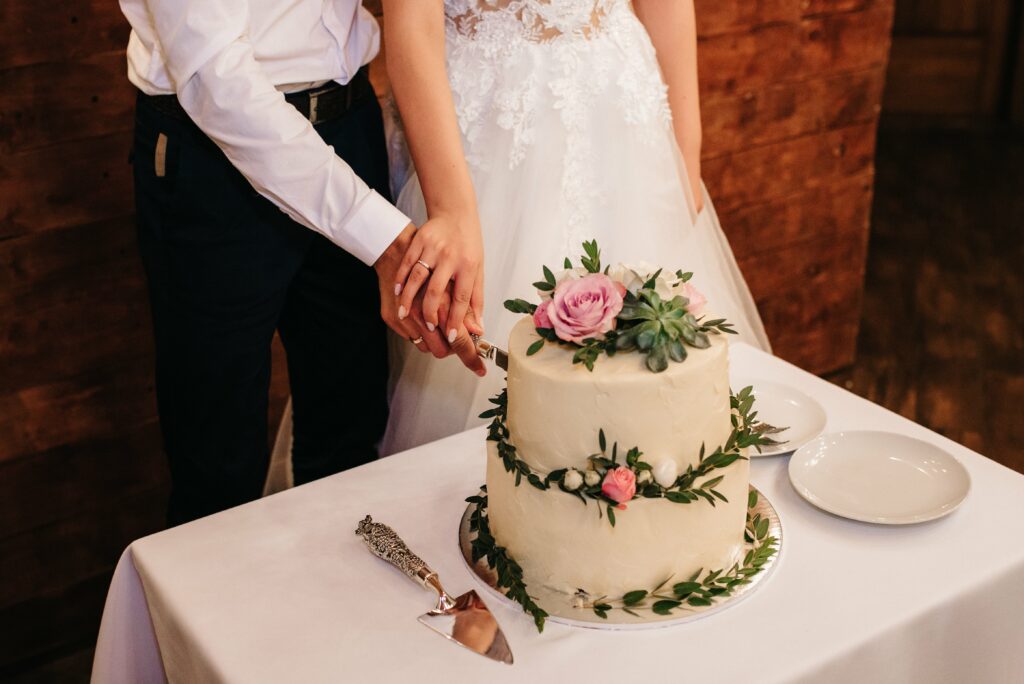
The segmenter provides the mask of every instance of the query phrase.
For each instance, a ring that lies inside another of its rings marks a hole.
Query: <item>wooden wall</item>
[[[748,280],[777,354],[809,370],[822,373],[853,362],[858,330],[874,172],[875,135],[884,83],[893,10],[893,0],[697,0],[704,137],[703,175],[739,263]]]
[[[1008,106],[1004,98],[1007,87],[1007,76],[1016,55],[1008,54],[1009,39],[1013,32],[1014,4],[1017,0],[897,0],[889,84],[885,96],[886,112],[939,117],[959,117],[963,120],[995,116]]]
[[[123,548],[133,539],[161,528],[167,484],[153,397],[150,321],[134,236],[129,159],[133,91],[125,79],[124,51],[128,30],[114,0],[70,0],[50,6],[31,0],[5,0],[0,6],[0,220],[0,674],[43,656],[88,643],[94,636],[111,570]],[[835,368],[853,359],[872,186],[875,130],[887,51],[893,0],[698,0],[706,149],[705,178],[758,301],[778,354],[818,372]],[[286,384],[277,347],[273,414],[279,414]]]
[[[5,0],[0,5],[0,225],[0,679],[6,669],[44,654],[86,643],[94,636],[113,565],[129,541],[162,528],[168,480],[160,443],[153,391],[150,319],[135,239],[129,158],[134,91],[126,79],[125,55],[128,28],[115,0],[67,0],[52,6],[31,0]],[[275,411],[280,412],[284,375],[275,375]]]

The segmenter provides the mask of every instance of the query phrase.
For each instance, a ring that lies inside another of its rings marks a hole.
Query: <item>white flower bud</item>
[[[636,480],[638,485],[644,485],[648,483],[652,480],[652,475],[650,470],[642,470],[638,472]]]
[[[587,486],[594,486],[601,482],[601,475],[593,469],[585,471],[584,480]]]
[[[584,479],[582,474],[577,469],[570,469],[564,476],[562,482],[564,488],[570,491],[574,491],[578,489],[582,486]]]
[[[653,465],[653,475],[654,479],[661,487],[666,488],[671,487],[675,482],[678,476],[678,464],[671,458],[666,458]]]

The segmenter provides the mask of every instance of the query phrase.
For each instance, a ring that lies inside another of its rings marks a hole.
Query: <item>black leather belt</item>
[[[341,117],[355,107],[374,95],[368,74],[368,68],[364,66],[349,83],[342,85],[332,81],[319,87],[285,95],[285,100],[315,125]],[[140,93],[140,100],[161,112],[185,120],[190,119],[175,95],[159,95],[151,96]]]

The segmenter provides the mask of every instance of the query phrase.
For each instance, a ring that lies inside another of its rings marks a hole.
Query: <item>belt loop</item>
[[[318,102],[320,91],[319,90],[309,93],[309,120],[314,125],[318,123]]]

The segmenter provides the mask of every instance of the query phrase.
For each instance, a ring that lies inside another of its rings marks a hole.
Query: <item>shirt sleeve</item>
[[[286,101],[260,68],[247,35],[248,0],[146,0],[165,63],[181,104],[200,129],[211,138],[259,193],[269,199],[295,221],[322,234],[367,264],[371,266],[410,221],[404,214],[366,184],[319,136],[308,120]]]

